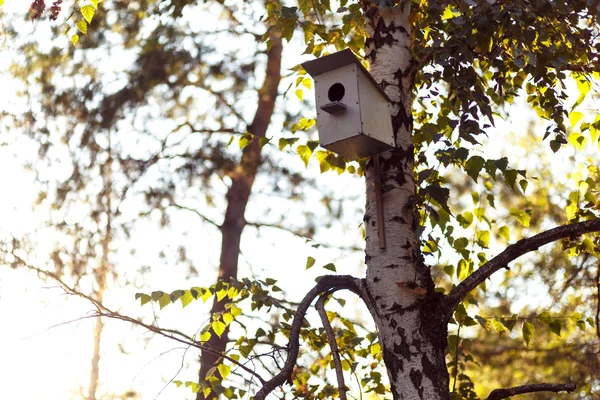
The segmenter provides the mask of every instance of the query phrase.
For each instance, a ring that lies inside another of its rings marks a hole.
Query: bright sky
[[[57,326],[62,323],[85,317],[93,309],[86,301],[67,296],[50,282],[40,282],[33,273],[3,268],[0,274],[0,375],[0,399],[35,399],[59,400],[81,398],[86,391],[92,348],[93,319],[85,319]],[[164,339],[154,338],[142,329],[130,327],[121,322],[107,321],[102,340],[101,393],[108,388],[114,393],[122,393],[131,388],[141,391],[143,399],[160,399],[182,398],[187,391],[165,383],[171,379],[195,380],[197,352],[178,348],[176,344]],[[122,247],[138,249],[135,257],[120,250],[118,262],[152,266],[152,272],[145,275],[143,285],[154,290],[170,291],[197,285],[210,285],[214,279],[213,270],[217,264],[220,238],[211,226],[196,224],[195,229],[188,229],[193,216],[180,215],[173,220],[173,232],[169,235],[157,231],[153,221],[141,221],[130,241]],[[317,259],[317,266],[335,261],[339,273],[363,274],[362,253],[339,258],[336,252],[321,248],[314,249],[288,234],[266,229],[257,236],[254,229],[247,229],[243,240],[242,276],[251,272],[279,280],[278,285],[288,292],[291,298],[298,299],[313,283],[315,277],[326,272],[318,267],[304,273],[305,258],[310,255]],[[31,172],[22,169],[20,154],[32,149],[24,140],[17,140],[0,122],[0,143],[8,142],[8,146],[0,147],[0,188],[4,189],[0,201],[0,236],[19,235],[33,231],[45,217],[31,211],[30,205],[37,195]],[[184,271],[167,268],[154,258],[154,249],[167,245],[177,248],[181,241],[191,250],[190,256],[203,268],[199,279],[187,280]],[[200,327],[207,308],[197,301],[184,310],[178,305],[166,307],[160,314],[162,324],[191,333]],[[319,175],[314,159],[308,171],[325,186],[335,187],[341,196],[358,198],[357,210],[362,208],[363,182],[348,175],[338,176],[332,173]],[[153,316],[150,306],[139,307],[134,298],[136,288],[130,286],[110,291],[106,303],[131,316]],[[507,123],[500,122],[490,137],[486,155],[506,156],[505,132],[523,129],[527,115],[517,111]],[[347,230],[332,237],[322,237],[318,239],[340,246],[359,237],[359,220],[349,221]],[[511,150],[510,161],[525,167],[533,162],[524,151],[517,153]],[[9,1],[4,6],[6,10],[24,14],[28,7],[27,2]],[[557,166],[568,166],[572,150],[565,150],[552,157]],[[15,90],[11,82],[0,74],[0,86],[5,94]],[[18,106],[5,97],[0,100],[0,110]],[[545,299],[542,293],[531,293],[530,303],[539,304]],[[10,60],[0,54],[0,70],[5,72]],[[298,58],[289,57],[285,59],[287,69],[298,63]],[[261,216],[249,210],[248,220],[259,220]],[[185,354],[185,367],[182,375],[176,376]],[[11,46],[0,41],[0,52]],[[187,236],[181,236],[184,231],[192,232]],[[306,95],[312,102],[312,92]]]

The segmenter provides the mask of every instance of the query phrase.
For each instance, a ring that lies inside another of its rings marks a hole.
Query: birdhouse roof
[[[302,65],[307,72],[313,77],[315,77],[322,74],[354,63],[358,65],[373,84],[376,87],[386,100],[391,101],[389,97],[349,48],[341,51],[313,60],[303,63]]]

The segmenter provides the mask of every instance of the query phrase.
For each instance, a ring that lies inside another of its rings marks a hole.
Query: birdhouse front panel
[[[361,134],[361,117],[356,66],[351,64],[335,70],[324,73],[314,78],[315,82],[315,93],[317,113],[317,122],[321,146],[327,148],[327,146]]]

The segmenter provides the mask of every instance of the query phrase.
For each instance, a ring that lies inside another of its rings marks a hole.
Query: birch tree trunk
[[[367,234],[366,241],[367,286],[374,308],[379,337],[394,399],[449,399],[449,379],[444,355],[447,344],[447,323],[440,309],[441,296],[434,291],[434,286],[429,270],[423,263],[415,232],[419,222],[413,206],[415,197],[414,158],[412,140],[411,93],[416,67],[411,52],[409,17],[409,6],[385,7],[376,5],[372,2],[365,2],[364,9],[370,36],[366,43],[366,57],[370,64],[370,72],[392,100],[392,122],[397,148],[377,155],[380,168],[381,186],[388,188],[382,196],[383,224],[385,231],[385,248],[379,248],[375,181],[375,161],[368,162],[366,173],[366,212],[364,220]],[[408,282],[426,290],[428,294],[420,296],[408,287],[400,287],[397,282]]]

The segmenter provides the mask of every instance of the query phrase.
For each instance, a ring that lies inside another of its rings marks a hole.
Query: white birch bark
[[[366,173],[366,204],[365,225],[367,234],[366,243],[367,287],[375,308],[378,331],[394,399],[449,399],[448,376],[444,355],[447,337],[446,322],[440,317],[439,306],[440,297],[434,291],[429,271],[422,262],[418,241],[414,234],[419,221],[415,220],[413,204],[415,195],[414,162],[412,141],[411,94],[415,63],[410,50],[409,8],[399,6],[391,8],[367,4],[364,8],[370,37],[366,44],[366,53],[372,75],[393,101],[392,117],[397,149],[378,154],[382,186],[386,189],[382,196],[386,247],[380,250],[377,231],[378,225],[373,162],[369,162]],[[397,282],[412,282],[428,291],[427,295],[419,296],[407,287],[398,287]]]

